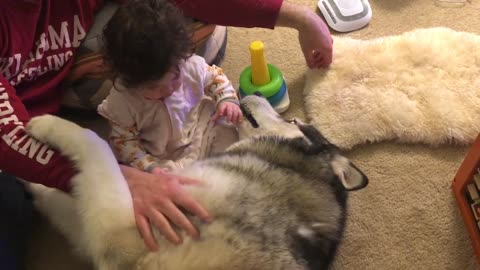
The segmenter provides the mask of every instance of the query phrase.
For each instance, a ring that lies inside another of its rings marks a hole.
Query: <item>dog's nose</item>
[[[263,95],[260,91],[256,91],[255,90],[254,95],[259,97],[263,97]]]

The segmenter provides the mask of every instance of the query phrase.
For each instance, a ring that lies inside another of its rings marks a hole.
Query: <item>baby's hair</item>
[[[114,77],[120,77],[127,87],[136,87],[146,82],[159,80],[169,71],[172,66],[177,65],[181,61],[191,56],[194,47],[186,19],[176,7],[166,0],[129,0],[126,5],[121,5],[106,25],[103,31],[103,36],[105,56],[105,61],[112,69]]]

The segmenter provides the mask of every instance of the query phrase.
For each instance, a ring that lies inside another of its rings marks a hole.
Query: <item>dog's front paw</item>
[[[56,117],[51,115],[45,115],[41,116],[38,116],[31,119],[27,124],[25,128],[25,131],[31,136],[43,142],[46,142],[49,134],[51,134],[56,125],[57,120],[58,121]]]

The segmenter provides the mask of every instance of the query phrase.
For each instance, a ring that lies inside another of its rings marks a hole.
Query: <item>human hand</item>
[[[180,206],[203,220],[208,221],[211,219],[209,213],[182,189],[182,185],[198,184],[201,182],[168,173],[161,169],[155,171],[155,173],[149,173],[127,166],[121,166],[122,172],[126,179],[129,186],[132,197],[135,218],[138,230],[144,240],[146,246],[152,251],[158,251],[158,245],[153,235],[150,225],[150,222],[157,227],[160,233],[164,235],[166,239],[175,244],[181,244],[182,240],[172,227],[170,222],[185,230],[187,234],[194,238],[199,237],[199,232],[182,212],[177,208]]]
[[[307,64],[309,68],[323,68],[327,67],[331,64],[333,56],[333,41],[328,28],[324,21],[314,12],[310,10],[310,15],[304,16],[303,27],[298,28],[299,34],[299,41]]]
[[[331,37],[330,32],[327,26],[320,16],[310,8],[306,6],[288,1],[284,1],[280,9],[276,24],[276,26],[281,26],[293,28],[297,30],[300,45],[306,61],[309,68],[315,68],[328,67],[332,61],[333,47],[332,49],[333,40]]]
[[[243,120],[243,115],[239,106],[239,105],[232,102],[226,101],[219,103],[216,112],[217,113],[213,116],[212,121],[217,121],[220,117],[225,116],[228,121],[236,124],[237,123],[241,123]]]
[[[160,175],[164,174],[168,172],[167,170],[159,167],[156,167],[152,169],[151,173],[155,175]]]

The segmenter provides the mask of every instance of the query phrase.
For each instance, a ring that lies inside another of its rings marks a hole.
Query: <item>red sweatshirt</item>
[[[67,74],[73,63],[73,57],[93,22],[94,14],[104,0],[0,0],[0,7],[0,170],[32,182],[39,183],[65,191],[70,191],[70,180],[75,172],[70,161],[55,151],[25,134],[24,125],[33,116],[49,113],[55,113],[60,107],[62,88],[60,84]],[[282,0],[222,0],[172,0],[187,15],[210,23],[235,26],[274,28]]]
[[[284,0],[174,0],[177,6],[182,10],[185,15],[213,24],[244,27],[253,27],[274,28],[280,8]]]

